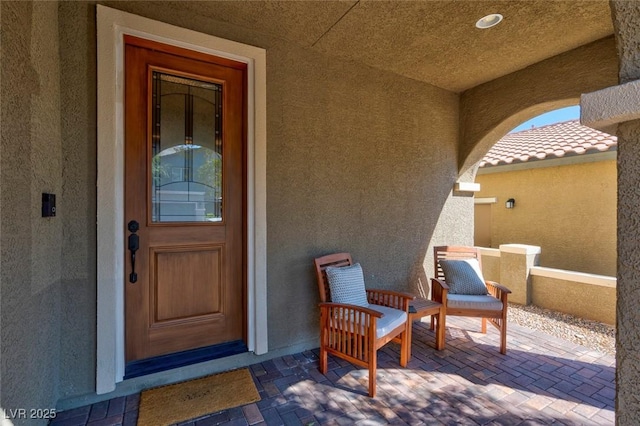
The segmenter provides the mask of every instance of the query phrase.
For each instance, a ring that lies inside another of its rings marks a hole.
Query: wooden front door
[[[126,358],[127,362],[234,341],[246,340],[245,264],[246,194],[246,64],[133,37],[125,36],[125,225],[125,320]]]

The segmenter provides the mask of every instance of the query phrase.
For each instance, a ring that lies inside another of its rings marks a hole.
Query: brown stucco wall
[[[617,392],[616,405],[616,419],[618,425],[635,425],[640,415],[640,401],[637,396],[640,392],[640,366],[637,361],[638,350],[640,343],[640,336],[638,332],[640,321],[640,313],[637,295],[640,290],[640,211],[640,195],[637,190],[640,186],[640,120],[620,124],[617,131],[619,152],[618,201],[618,241],[617,310],[617,332],[616,357],[618,372],[616,379]],[[640,10],[634,10],[635,22],[640,22]]]
[[[294,44],[158,3],[104,2],[111,7],[232,40],[259,46],[267,49],[267,243],[269,342],[270,350],[304,346],[317,347],[317,289],[312,270],[312,257],[338,250],[348,250],[363,264],[368,286],[408,290],[424,274],[423,267],[429,245],[438,223],[466,223],[473,199],[450,196],[457,174],[458,95],[386,72],[321,55]],[[95,374],[95,259],[96,93],[95,5],[65,1],[59,5],[60,31],[63,187],[61,201],[73,205],[73,215],[63,217],[62,266],[61,349],[59,399],[93,393]],[[471,243],[471,227],[461,226],[442,237]]]
[[[2,51],[1,72],[1,147],[0,164],[2,188],[0,200],[3,207],[0,218],[1,306],[1,336],[2,348],[0,370],[1,381],[0,408],[5,409],[54,408],[58,397],[61,317],[61,241],[63,237],[63,219],[69,206],[60,197],[62,190],[62,169],[60,99],[60,63],[58,55],[58,25],[57,4],[45,2],[1,2]],[[54,218],[41,218],[41,192],[52,192],[58,195],[58,216]]]
[[[110,6],[144,16],[233,40],[260,46],[267,49],[267,197],[269,346],[279,348],[303,342],[317,346],[316,286],[312,272],[313,256],[346,249],[363,265],[369,286],[408,289],[414,266],[422,260],[442,208],[455,180],[458,103],[457,95],[414,80],[321,55],[293,44],[227,25],[158,5],[112,2]]]
[[[640,290],[640,212],[640,191],[640,120],[620,124],[617,131],[618,141],[618,233],[617,324],[616,360],[617,364],[616,387],[616,424],[621,425],[636,425],[640,416],[640,366],[637,361],[640,338],[638,331],[640,322],[640,314],[637,295]],[[620,83],[640,79],[640,3],[631,1],[610,1],[620,62]]]
[[[542,113],[562,107],[576,104],[581,94],[601,89],[617,83],[617,56],[613,37],[608,37],[538,63],[521,70],[466,91],[461,95],[460,132],[460,148],[459,157],[460,169],[463,173],[477,163],[496,142],[513,128],[525,121]]]
[[[491,205],[491,246],[496,248],[503,244],[525,244],[541,247],[540,266],[611,276],[616,276],[616,185],[617,173],[615,160],[508,171],[498,173],[499,167],[487,169],[496,173],[478,174],[475,181],[482,186],[476,197],[496,197],[498,202]],[[505,200],[513,197],[516,201],[515,209],[505,209]]]
[[[69,206],[69,214],[63,216],[64,237],[62,241],[61,326],[60,396],[72,395],[95,390],[96,304],[96,136],[96,55],[95,10],[94,6],[61,2],[59,6],[59,27],[61,71],[61,104],[63,181],[62,202]]]
[[[266,52],[274,73],[268,73],[268,229],[268,273],[270,346],[279,347],[305,339],[315,339],[317,318],[313,314],[317,300],[310,267],[313,256],[339,250],[349,250],[364,267],[368,286],[408,290],[413,266],[423,257],[449,189],[453,186],[457,113],[457,97],[433,87],[370,69],[337,62],[290,46],[278,46]],[[437,170],[450,170],[441,175]],[[439,163],[439,168],[427,167]]]

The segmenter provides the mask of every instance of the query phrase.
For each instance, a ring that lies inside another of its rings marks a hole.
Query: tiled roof
[[[589,154],[617,150],[617,137],[581,125],[577,119],[509,134],[498,141],[480,162],[480,167],[488,167],[518,163],[559,158],[568,156]]]

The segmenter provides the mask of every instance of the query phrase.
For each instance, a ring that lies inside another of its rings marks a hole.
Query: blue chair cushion
[[[403,324],[407,321],[407,314],[403,311],[393,308],[371,304],[367,307],[382,313],[384,316],[377,319],[376,326],[376,334],[377,338],[384,337],[397,327]]]
[[[359,263],[344,267],[327,267],[325,271],[330,289],[331,301],[336,303],[351,304],[359,306],[368,307],[364,278],[362,269]]]
[[[447,309],[476,309],[481,310],[502,311],[503,305],[500,300],[490,295],[470,295],[448,294],[447,299]]]
[[[479,263],[477,259],[447,260],[442,258],[439,262],[444,274],[445,280],[449,287],[449,294],[476,295],[485,295],[488,293],[484,278],[480,269]]]

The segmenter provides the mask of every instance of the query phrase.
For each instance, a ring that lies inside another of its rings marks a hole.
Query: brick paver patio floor
[[[505,357],[498,352],[499,333],[489,325],[487,335],[479,333],[480,319],[450,317],[447,324],[446,349],[438,352],[433,348],[434,336],[426,323],[414,323],[413,356],[407,368],[399,368],[399,346],[391,343],[379,351],[377,396],[374,400],[367,396],[367,372],[339,359],[330,357],[330,370],[326,376],[319,373],[317,366],[317,350],[274,359],[249,367],[262,399],[256,403],[211,414],[182,424],[199,426],[218,425],[352,425],[403,424],[452,425],[614,425],[615,373],[615,358],[523,327],[510,325],[508,336],[508,352]],[[136,425],[139,393],[59,413],[51,425]]]

